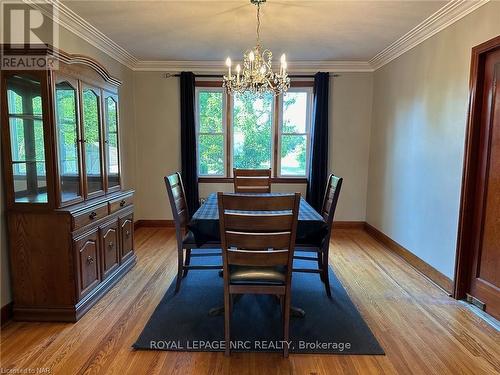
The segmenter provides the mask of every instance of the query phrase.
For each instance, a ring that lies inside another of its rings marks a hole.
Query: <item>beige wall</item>
[[[339,200],[335,220],[344,221],[365,221],[366,215],[367,182],[372,104],[373,73],[343,73],[338,77],[334,78],[331,85],[330,108],[330,116],[329,171],[344,178],[342,189]]]
[[[180,170],[180,119],[179,78],[163,78],[160,72],[135,72],[135,106],[137,133],[137,219],[171,219],[172,217],[162,177],[167,174]],[[330,99],[330,152],[329,170],[344,177],[345,182],[339,203],[336,220],[365,220],[367,187],[368,155],[371,115],[372,91],[372,73],[343,73],[340,77],[331,78]],[[232,184],[200,184],[200,197],[206,197],[210,192],[223,191],[232,191]],[[305,195],[306,184],[273,184],[273,191],[300,192]]]
[[[471,48],[500,34],[500,2],[495,1],[487,4],[375,72],[374,77],[373,114],[368,187],[367,221],[371,224],[449,277],[453,278],[462,170],[462,165],[468,101],[468,85]]]
[[[59,48],[69,53],[75,53],[89,56],[94,58],[105,66],[112,75],[123,81],[119,90],[120,100],[120,108],[121,131],[120,138],[122,165],[122,171],[124,186],[132,188],[135,186],[136,156],[135,134],[134,107],[133,72],[110,57],[65,29],[60,27],[60,33]],[[11,301],[10,279],[8,261],[8,255],[5,231],[6,224],[4,208],[4,196],[2,191],[0,210],[1,208],[0,229],[1,233],[0,246],[1,266],[0,273],[1,292],[0,305],[3,306]],[[2,184],[3,191],[3,181],[0,181]]]
[[[164,184],[163,176],[179,170],[181,166],[180,141],[180,104],[179,79],[174,77],[166,79],[160,72],[136,72],[134,77],[135,83],[135,105],[137,136],[136,140],[137,148],[137,174],[136,219],[146,219],[150,220],[172,218]]]

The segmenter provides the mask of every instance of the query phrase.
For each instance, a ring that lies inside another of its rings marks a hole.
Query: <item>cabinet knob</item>
[[[92,264],[94,262],[94,258],[92,256],[88,256],[87,258],[87,262],[88,264]]]
[[[113,248],[113,243],[111,240],[108,245],[110,249]]]
[[[95,218],[97,215],[97,213],[93,211],[92,211],[89,216],[89,217],[91,220]]]
[[[130,232],[128,229],[125,233],[128,238],[130,236]]]
[[[120,203],[120,207],[123,207],[126,203],[126,201],[125,200],[121,200]]]

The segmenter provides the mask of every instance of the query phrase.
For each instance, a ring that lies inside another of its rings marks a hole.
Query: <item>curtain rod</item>
[[[195,78],[222,78],[222,75],[208,74],[198,74],[200,75],[195,74]],[[314,75],[289,75],[290,78],[314,78]],[[176,77],[180,77],[180,73],[165,73],[165,78]],[[333,77],[338,77],[341,75],[334,73],[330,74]]]

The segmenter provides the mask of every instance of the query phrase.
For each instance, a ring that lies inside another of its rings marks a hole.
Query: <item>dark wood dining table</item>
[[[217,193],[211,193],[193,216],[187,227],[194,233],[195,241],[200,246],[208,242],[216,244],[220,244],[220,235],[218,206]],[[327,233],[327,224],[322,217],[313,207],[309,205],[305,199],[301,198],[298,217],[296,244],[305,244],[320,242]],[[298,307],[292,306],[291,311],[292,315],[298,317],[305,317],[305,311]],[[219,315],[223,313],[223,306],[218,306],[210,310],[209,315]],[[256,193],[253,195],[278,196],[286,193]]]
[[[219,214],[218,212],[217,193],[211,193],[206,200],[194,214],[188,226],[193,233],[197,244],[200,245],[210,241],[215,242],[220,242]],[[322,217],[313,207],[309,205],[305,199],[301,198],[298,217],[296,244],[315,243],[326,235],[327,231],[327,224]],[[285,193],[257,193],[252,195],[267,196],[275,196],[285,194]]]

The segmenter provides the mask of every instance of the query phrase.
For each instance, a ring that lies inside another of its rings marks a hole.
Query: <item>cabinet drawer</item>
[[[115,212],[125,207],[129,206],[133,204],[133,195],[131,194],[117,199],[111,200],[109,202],[109,210],[110,214]]]
[[[118,224],[118,220],[111,223],[104,226],[100,227],[101,253],[102,260],[101,262],[102,266],[102,270],[103,280],[109,275],[118,267],[119,263],[119,243]]]
[[[73,225],[74,229],[78,229],[107,216],[108,214],[108,208],[106,203],[98,205],[84,211],[79,212],[73,216]]]
[[[74,245],[77,257],[78,294],[80,299],[97,286],[100,282],[99,261],[99,247],[98,232],[97,229],[74,241]]]

